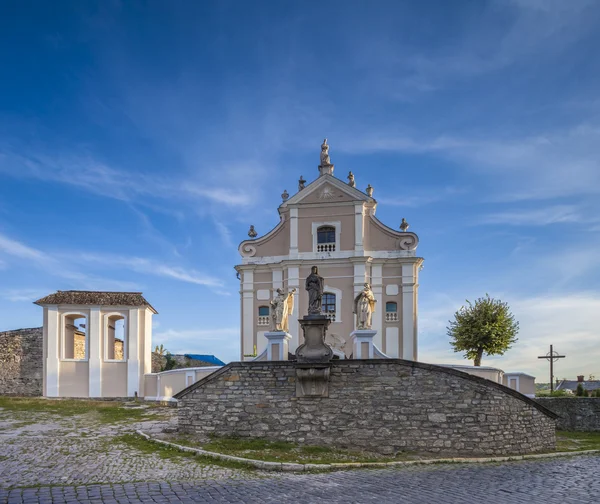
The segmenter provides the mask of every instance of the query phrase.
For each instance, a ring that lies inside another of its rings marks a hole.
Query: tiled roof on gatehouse
[[[95,291],[80,291],[76,290],[62,291],[61,290],[37,300],[34,304],[41,305],[89,305],[112,306],[147,306],[157,313],[150,303],[144,298],[141,292],[117,292]]]

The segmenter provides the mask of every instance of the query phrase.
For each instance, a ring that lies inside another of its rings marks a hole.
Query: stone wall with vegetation
[[[31,329],[23,329],[5,332],[0,332],[0,395],[41,396],[43,388],[43,335],[42,328],[33,328]]]
[[[554,414],[535,402],[508,388],[490,381],[451,369],[422,363],[394,359],[390,360],[340,360],[332,363],[328,397],[296,397],[296,369],[292,362],[232,363],[176,395],[179,400],[179,427],[182,432],[207,437],[211,435],[250,437],[392,454],[401,451],[449,455],[490,455],[521,454],[555,449]]]
[[[600,431],[600,398],[570,397],[549,397],[547,398],[536,398],[536,401],[556,413],[559,417],[556,422],[557,429],[569,431]]]

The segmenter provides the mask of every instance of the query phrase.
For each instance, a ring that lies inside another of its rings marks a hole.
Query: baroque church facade
[[[369,185],[364,191],[357,189],[351,172],[346,182],[336,178],[328,153],[329,148],[326,139],[321,147],[321,161],[318,178],[309,184],[300,178],[296,195],[282,194],[282,202],[278,209],[281,222],[273,229],[259,238],[252,225],[249,233],[250,239],[242,242],[238,249],[242,259],[236,268],[240,281],[241,311],[241,360],[252,360],[267,348],[265,333],[272,330],[270,302],[281,288],[287,293],[295,289],[293,311],[289,318],[289,350],[292,354],[302,342],[302,333],[298,319],[307,313],[308,297],[304,283],[314,265],[325,281],[321,312],[331,320],[326,341],[333,349],[338,358],[352,358],[350,335],[356,328],[356,318],[353,313],[354,300],[368,282],[376,299],[371,328],[377,331],[373,343],[382,352],[390,357],[417,361],[418,278],[423,260],[416,253],[419,240],[416,234],[408,231],[408,224],[403,220],[400,231],[389,228],[376,218],[377,201],[373,197],[373,188]]]

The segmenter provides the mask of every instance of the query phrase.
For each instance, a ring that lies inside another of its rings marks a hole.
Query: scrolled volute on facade
[[[418,238],[416,234],[412,233],[403,233],[404,235],[397,240],[397,245],[400,250],[416,250],[418,243]]]

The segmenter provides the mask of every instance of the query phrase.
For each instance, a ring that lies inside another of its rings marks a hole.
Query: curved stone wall
[[[341,360],[332,362],[328,397],[296,397],[296,368],[293,362],[247,362],[230,364],[179,393],[179,427],[182,432],[199,434],[202,438],[210,435],[251,437],[371,451],[388,454],[404,451],[445,455],[481,455],[522,454],[555,449],[555,414],[519,393],[496,383],[452,369],[410,361],[387,359],[383,360]]]
[[[582,397],[540,397],[535,400],[559,416],[556,422],[556,426],[558,430],[574,431],[600,431],[600,398]]]

